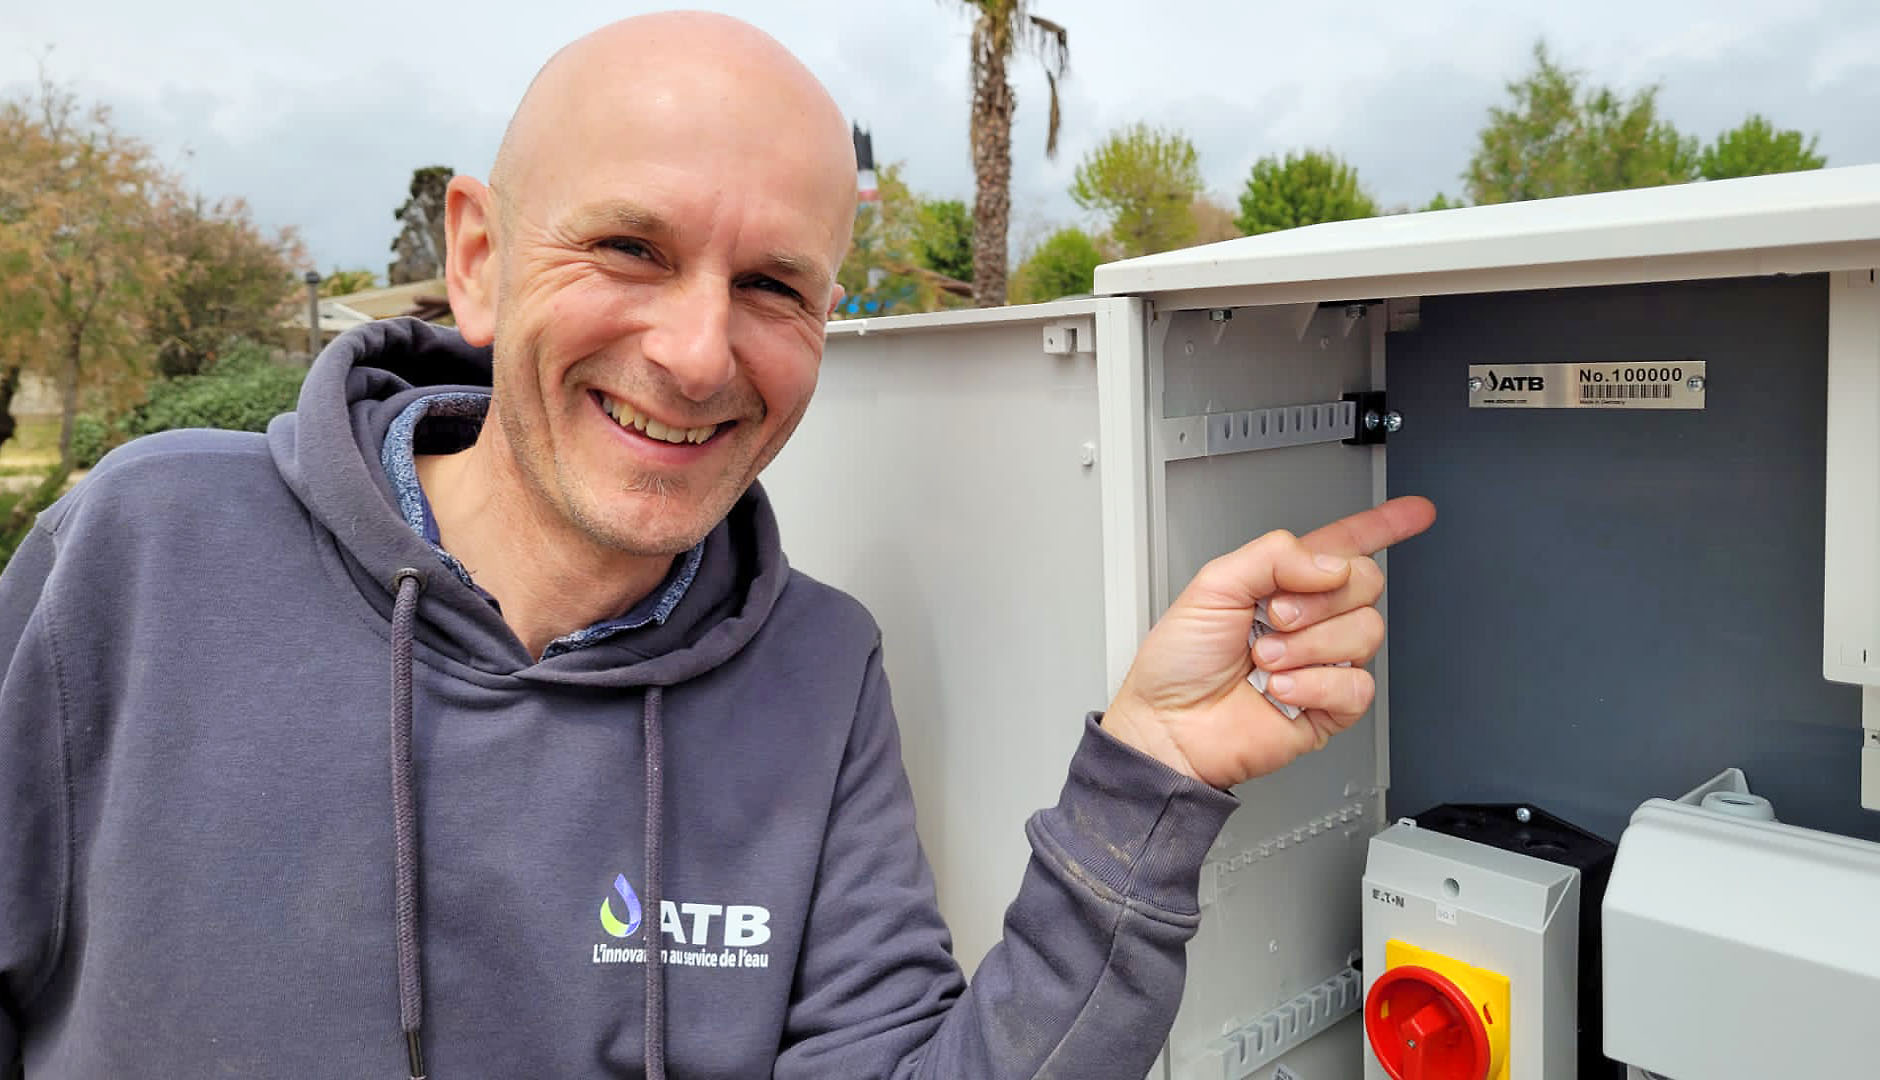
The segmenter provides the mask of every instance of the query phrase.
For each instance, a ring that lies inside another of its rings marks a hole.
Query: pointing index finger
[[[1436,513],[1433,503],[1421,496],[1400,496],[1375,507],[1325,525],[1302,537],[1301,542],[1312,551],[1347,556],[1370,555],[1423,532],[1435,521]]]

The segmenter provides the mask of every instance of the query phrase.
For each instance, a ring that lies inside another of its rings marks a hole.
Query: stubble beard
[[[687,551],[703,537],[686,542],[683,537],[661,543],[629,534],[597,512],[605,492],[596,490],[600,485],[579,474],[578,469],[556,453],[549,435],[548,402],[543,400],[534,423],[514,408],[493,408],[509,455],[509,468],[525,489],[517,495],[534,506],[514,506],[515,512],[543,516],[548,524],[558,520],[597,547],[635,557],[671,556]],[[615,491],[646,496],[654,502],[656,519],[669,519],[688,485],[681,479],[647,471],[621,481]],[[525,358],[505,362],[507,357],[495,357],[495,396],[515,398],[502,392],[503,374],[514,371],[517,363],[532,371]]]
[[[746,446],[744,455],[716,481],[741,473],[743,481],[727,494],[714,482],[708,490],[694,491],[689,480],[646,470],[616,481],[610,491],[603,488],[609,481],[582,477],[575,466],[555,453],[548,432],[547,401],[534,425],[512,409],[495,408],[515,470],[538,508],[569,525],[596,546],[634,557],[678,556],[696,546],[729,514],[801,419],[800,407],[772,448]],[[660,540],[630,533],[598,511],[610,494],[638,495],[652,502],[654,521],[684,520],[696,515],[702,518],[683,535]],[[744,421],[760,429],[768,410],[759,402],[755,419]],[[501,357],[496,359],[498,382],[505,365]]]
[[[677,555],[693,548],[730,508],[717,508],[714,492],[700,493],[699,505],[687,506],[690,485],[685,479],[652,472],[639,472],[614,482],[581,476],[575,466],[555,455],[544,439],[512,414],[503,414],[505,434],[515,452],[520,470],[537,502],[562,519],[594,545],[634,557],[656,557]],[[651,503],[651,518],[657,522],[675,522],[703,512],[710,520],[680,536],[659,538],[632,532],[600,511],[608,495],[636,495]]]

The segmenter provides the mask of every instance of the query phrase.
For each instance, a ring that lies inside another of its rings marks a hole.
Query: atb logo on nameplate
[[[1675,410],[1701,410],[1705,407],[1706,361],[1685,360],[1665,362],[1622,362],[1603,364],[1470,364],[1468,375],[1468,403],[1470,408],[1581,408]]]

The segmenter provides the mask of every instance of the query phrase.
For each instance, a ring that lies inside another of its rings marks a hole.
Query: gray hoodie
[[[0,581],[0,993],[0,1064],[22,1058],[27,1077],[396,1077],[418,1042],[433,1078],[492,1077],[1142,1077],[1154,1059],[1179,1002],[1200,862],[1236,801],[1112,742],[1085,716],[1040,719],[1086,726],[1058,803],[1027,823],[1033,854],[1004,932],[968,987],[955,963],[918,842],[875,624],[855,601],[788,568],[764,493],[755,486],[709,537],[696,579],[665,624],[536,662],[477,591],[453,575],[399,515],[378,457],[388,424],[417,395],[489,387],[489,353],[418,321],[387,321],[346,334],[318,359],[297,406],[262,435],[199,431],[154,435],[116,451],[42,518]]]

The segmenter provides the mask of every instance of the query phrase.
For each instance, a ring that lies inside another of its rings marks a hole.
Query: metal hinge
[[[1344,441],[1352,445],[1372,445],[1386,442],[1389,435],[1401,429],[1403,422],[1402,414],[1389,410],[1385,391],[1366,391],[1346,395],[1344,399],[1355,407],[1358,421],[1353,435]]]

